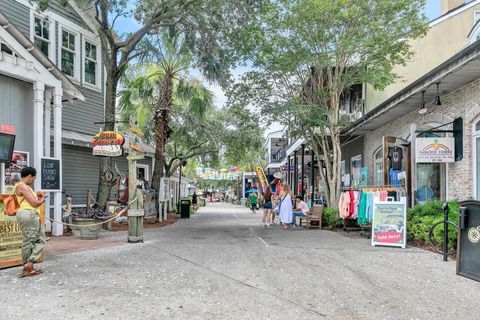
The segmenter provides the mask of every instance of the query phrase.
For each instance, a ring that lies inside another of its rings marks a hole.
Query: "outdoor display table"
[[[0,269],[9,267],[22,265],[21,250],[22,240],[22,236],[19,225],[15,217],[5,215],[3,211],[3,200],[9,196],[6,194],[0,194]],[[40,212],[41,224],[44,225],[44,204],[40,208]]]

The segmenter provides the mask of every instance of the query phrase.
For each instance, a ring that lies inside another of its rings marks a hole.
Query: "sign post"
[[[403,196],[399,202],[391,201],[381,201],[377,198],[374,199],[372,229],[372,233],[371,246],[390,246],[406,248],[406,224],[407,220],[406,215],[406,198]]]
[[[132,125],[129,131],[129,154],[127,158],[128,162],[129,178],[128,184],[129,196],[129,204],[137,197],[137,202],[132,203],[128,211],[128,242],[134,243],[139,242],[143,242],[143,222],[144,218],[143,197],[143,190],[137,188],[137,160],[140,160],[144,158],[143,152],[137,143],[138,137],[132,128],[135,126]]]

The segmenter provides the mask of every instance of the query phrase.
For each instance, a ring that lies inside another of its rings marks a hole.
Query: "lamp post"
[[[185,166],[186,166],[187,162],[186,160],[183,160],[179,168],[179,182],[178,191],[177,208],[177,212],[180,213],[180,209],[181,195],[181,185],[182,171],[182,167]]]

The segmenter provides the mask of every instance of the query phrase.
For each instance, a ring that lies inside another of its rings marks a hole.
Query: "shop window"
[[[77,60],[78,56],[77,49],[78,51],[77,39],[77,35],[66,30],[61,29],[60,48],[60,66],[62,71],[67,75],[74,78],[78,78],[78,67]]]
[[[480,198],[480,121],[479,121],[475,124],[473,136],[474,163],[474,167],[475,173],[474,175],[475,199],[479,200]]]
[[[50,32],[50,23],[45,18],[35,17],[34,20],[34,42],[37,47],[43,52],[46,57],[50,56],[51,37]]]
[[[351,179],[353,186],[358,186],[360,183],[361,174],[362,160],[362,155],[358,155],[351,158]]]
[[[446,163],[416,163],[416,178],[415,203],[420,204],[427,201],[438,200],[446,200]],[[418,137],[444,137],[446,134],[426,133]],[[427,129],[438,127],[439,124],[435,123],[427,126]]]
[[[384,174],[384,165],[383,152],[383,148],[379,148],[377,152],[374,155],[374,184],[377,185],[382,185],[384,184],[383,180]]]
[[[98,75],[99,71],[98,66],[99,54],[97,45],[94,44],[88,41],[85,41],[84,44],[84,79],[83,77],[84,82],[98,87]]]

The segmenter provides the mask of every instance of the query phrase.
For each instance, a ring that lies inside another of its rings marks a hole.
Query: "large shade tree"
[[[39,5],[40,10],[46,10],[52,2],[59,2],[65,5],[69,3],[79,8],[84,19],[88,20],[88,25],[99,35],[102,48],[102,58],[106,71],[104,130],[115,130],[116,114],[116,101],[118,85],[129,64],[149,56],[156,49],[154,44],[149,40],[157,34],[167,32],[173,26],[177,28],[182,35],[188,48],[192,55],[194,64],[204,75],[208,80],[216,80],[223,84],[229,76],[229,69],[235,57],[226,40],[247,22],[255,11],[262,5],[263,0],[248,1],[240,0],[225,1],[221,0],[98,0],[31,0]],[[112,185],[112,181],[107,180],[108,174],[111,169],[111,159],[106,157],[101,159],[100,165],[97,203],[106,206]],[[121,33],[117,31],[115,23],[119,17],[127,17],[137,20],[140,26],[126,33]],[[168,80],[164,85],[164,90],[170,90]],[[167,95],[164,101],[168,103]]]
[[[405,64],[411,56],[410,40],[423,35],[427,29],[427,24],[422,12],[425,0],[325,0],[272,0],[262,11],[255,23],[238,35],[238,44],[243,50],[246,59],[251,60],[254,70],[244,76],[243,81],[233,86],[230,95],[233,100],[249,101],[260,107],[266,117],[289,126],[294,135],[303,136],[318,156],[318,167],[326,169],[319,171],[325,186],[325,192],[331,206],[335,206],[340,192],[341,133],[346,124],[340,117],[342,95],[355,84],[368,84],[377,89],[382,89],[397,79],[394,69],[395,65]]]

